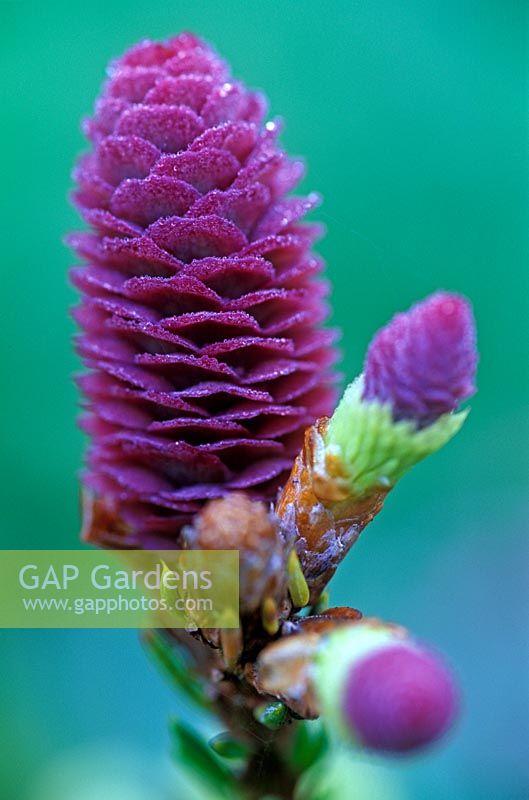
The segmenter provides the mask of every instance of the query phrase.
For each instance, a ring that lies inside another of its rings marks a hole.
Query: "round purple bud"
[[[401,753],[420,748],[436,740],[447,730],[454,718],[457,706],[457,695],[451,674],[437,656],[405,643],[398,643],[378,650],[353,664],[344,685],[342,713],[355,738],[368,748],[381,751]]]

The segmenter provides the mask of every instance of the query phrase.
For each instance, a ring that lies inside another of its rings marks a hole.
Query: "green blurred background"
[[[89,112],[108,61],[141,37],[165,37],[188,28],[212,41],[246,83],[267,90],[272,112],[286,118],[283,142],[292,153],[305,155],[309,170],[303,187],[320,190],[326,200],[318,215],[329,227],[321,246],[334,287],[335,321],[343,328],[344,370],[350,378],[358,372],[369,336],[395,312],[438,287],[464,292],[474,303],[480,342],[479,394],[473,399],[471,416],[457,439],[406,478],[350,556],[333,585],[333,600],[403,623],[446,653],[458,672],[464,695],[463,718],[453,735],[435,751],[411,760],[387,762],[380,788],[361,791],[363,776],[358,776],[358,797],[519,799],[529,796],[528,663],[529,562],[527,526],[528,191],[528,5],[522,0],[374,0],[370,2],[170,2],[127,0],[33,3],[0,1],[2,90],[0,139],[3,163],[2,378],[3,467],[0,545],[5,548],[75,548],[79,529],[76,476],[83,444],[74,422],[77,398],[70,376],[77,367],[69,339],[74,328],[66,312],[75,299],[65,274],[73,260],[60,238],[80,223],[67,201],[72,161],[84,147],[78,120]],[[192,796],[176,789],[167,757],[166,715],[171,711],[189,715],[150,668],[132,631],[2,631],[0,637],[2,667],[0,691],[0,796],[25,800],[111,800]]]

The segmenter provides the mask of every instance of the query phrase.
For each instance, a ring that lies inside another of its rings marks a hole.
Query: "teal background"
[[[457,439],[405,479],[344,564],[333,585],[333,603],[353,603],[365,612],[401,622],[442,650],[454,665],[463,688],[462,721],[449,739],[432,752],[410,760],[387,762],[386,788],[357,797],[441,798],[515,800],[529,795],[527,634],[529,570],[527,528],[528,192],[527,4],[519,0],[393,0],[271,3],[110,0],[106,2],[0,2],[3,262],[1,283],[2,417],[1,547],[8,548],[66,548],[75,546],[79,526],[76,477],[83,445],[74,423],[77,399],[70,375],[78,367],[69,341],[73,328],[66,311],[75,300],[65,274],[73,259],[60,238],[80,223],[67,201],[72,161],[85,146],[78,120],[89,112],[109,60],[141,37],[163,37],[188,28],[212,41],[246,83],[267,90],[272,112],[286,118],[283,142],[292,153],[305,155],[309,168],[304,187],[321,191],[326,201],[318,213],[329,229],[320,245],[334,288],[335,321],[343,328],[344,370],[349,378],[358,373],[369,338],[392,314],[439,287],[464,292],[474,303],[480,342],[479,394],[471,401],[472,413]],[[134,633],[122,631],[1,631],[0,795],[21,800],[181,797],[167,760],[167,712],[183,710],[144,658]]]

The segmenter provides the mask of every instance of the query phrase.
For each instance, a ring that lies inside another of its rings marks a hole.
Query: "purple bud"
[[[438,738],[447,730],[454,718],[457,706],[457,696],[451,674],[437,656],[406,643],[398,643],[378,650],[353,664],[345,682],[342,713],[355,738],[364,746],[370,749],[397,753],[409,751],[425,746]]]
[[[430,424],[441,415],[452,411],[475,391],[475,373],[477,361],[475,327],[470,304],[460,296],[439,291],[412,307],[408,312],[398,314],[376,334],[369,347],[364,368],[364,398],[392,404],[394,420],[414,420],[420,428]]]

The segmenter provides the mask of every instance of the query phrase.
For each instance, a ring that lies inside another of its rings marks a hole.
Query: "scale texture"
[[[84,125],[93,148],[76,164],[74,200],[90,230],[68,238],[82,263],[71,271],[72,280],[83,296],[73,315],[81,329],[76,346],[88,370],[78,378],[86,404],[81,424],[91,439],[83,482],[119,521],[121,534],[130,545],[179,541],[178,533],[207,500],[234,490],[246,490],[253,498],[270,500],[286,479],[306,428],[319,416],[331,413],[335,402],[335,331],[320,328],[328,314],[326,282],[319,277],[324,264],[310,249],[322,228],[301,218],[318,203],[318,196],[294,197],[288,195],[303,175],[303,163],[289,158],[277,145],[278,122],[264,123],[265,98],[232,79],[226,65],[209,46],[188,33],[162,43],[142,42],[112,64],[93,116]]]

